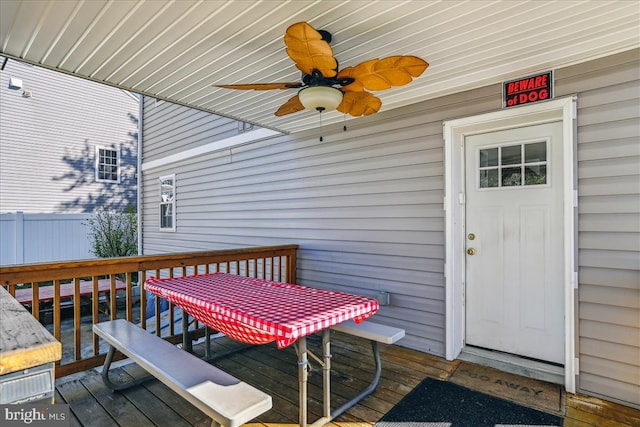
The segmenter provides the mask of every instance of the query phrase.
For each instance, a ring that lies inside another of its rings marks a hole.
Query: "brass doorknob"
[[[471,256],[475,255],[475,250],[474,248],[470,248],[466,250],[467,254]]]

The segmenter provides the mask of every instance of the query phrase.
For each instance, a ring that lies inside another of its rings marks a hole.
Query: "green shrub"
[[[137,215],[135,208],[131,206],[124,210],[122,209],[115,211],[103,209],[98,210],[91,219],[89,219],[86,225],[90,227],[88,237],[91,242],[93,254],[101,258],[106,258],[137,255],[138,249]]]

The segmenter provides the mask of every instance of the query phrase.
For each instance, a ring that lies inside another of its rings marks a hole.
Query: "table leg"
[[[304,395],[300,393],[300,407],[301,411],[300,418],[300,426],[306,426],[307,418],[307,383],[308,371],[307,358],[309,354],[322,365],[323,374],[323,397],[323,416],[310,424],[310,427],[321,427],[328,423],[334,418],[331,413],[331,394],[330,377],[331,369],[330,332],[329,328],[322,331],[322,359],[307,350],[306,346],[306,342],[298,347],[298,352],[299,366],[306,366],[304,373],[300,370],[300,390],[304,390]]]
[[[192,353],[192,343],[189,337],[189,333],[188,330],[189,324],[188,320],[189,316],[188,313],[183,310],[182,319],[182,325],[183,345],[183,349],[189,352],[190,353]]]
[[[299,425],[302,427],[306,427],[307,423],[307,390],[308,370],[307,347],[306,337],[302,337],[295,342],[298,349],[299,398]]]
[[[209,360],[211,357],[211,331],[209,327],[205,325],[205,338],[206,342],[205,347],[205,360]]]
[[[330,388],[331,354],[330,349],[330,329],[324,329],[322,333],[323,361],[323,414],[326,419],[331,417]]]

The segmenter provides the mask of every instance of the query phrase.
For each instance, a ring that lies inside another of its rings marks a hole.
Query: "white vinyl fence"
[[[24,264],[28,263],[62,261],[96,258],[91,252],[91,247],[88,237],[89,228],[86,224],[93,214],[26,214],[22,212],[7,214],[0,214],[0,265]]]

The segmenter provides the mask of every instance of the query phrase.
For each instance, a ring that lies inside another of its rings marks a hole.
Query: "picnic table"
[[[33,293],[31,288],[26,289],[17,289],[14,298],[24,305],[32,304],[33,300]],[[38,289],[39,302],[53,301],[54,297],[54,286],[40,286]],[[74,284],[72,283],[60,284],[60,299],[62,300],[74,298]],[[90,296],[93,292],[93,281],[85,280],[80,281],[80,282],[80,296]],[[111,291],[111,284],[110,279],[99,279],[98,284],[98,293],[105,293]],[[116,280],[116,290],[122,290],[126,289],[126,285],[123,281]]]
[[[32,305],[33,301],[33,292],[30,287],[25,289],[17,289],[15,293],[15,299],[23,305]],[[66,283],[60,285],[60,298],[61,302],[66,302],[70,304],[74,296],[75,283]],[[38,297],[39,303],[51,303],[54,299],[54,286],[39,286],[38,291]],[[93,282],[90,280],[81,280],[79,286],[80,291],[79,294],[80,298],[89,298],[93,293]],[[111,280],[107,278],[98,280],[98,295],[111,292]],[[115,291],[126,290],[126,285],[123,281],[115,280]],[[51,311],[51,307],[47,307],[46,305],[40,307],[41,314]],[[107,304],[107,312],[110,312],[109,302],[109,298],[104,298]]]
[[[378,300],[352,294],[223,273],[215,273],[162,279],[152,277],[145,282],[145,289],[180,307],[187,313],[208,326],[236,340],[250,344],[265,344],[275,341],[279,349],[295,344],[298,355],[299,399],[299,419],[301,427],[307,426],[307,399],[308,353],[323,365],[323,417],[313,425],[323,425],[331,420],[330,387],[330,328],[352,319],[358,324],[376,313],[379,307]],[[322,356],[316,357],[307,349],[306,336],[322,331]],[[189,338],[187,328],[183,328],[184,346]]]

